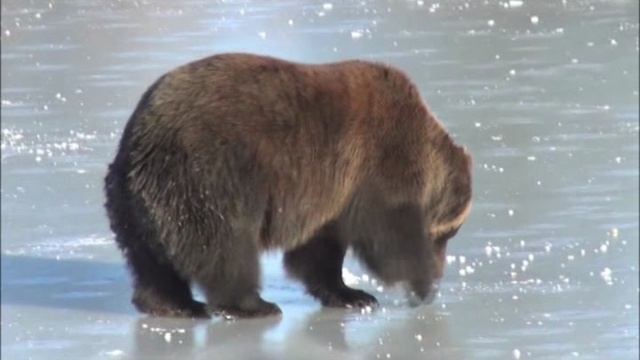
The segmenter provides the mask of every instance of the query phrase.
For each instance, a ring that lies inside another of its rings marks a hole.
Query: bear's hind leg
[[[259,255],[257,247],[251,236],[245,234],[241,236],[231,236],[226,243],[233,245],[225,249],[224,256],[212,255],[208,258],[215,259],[197,273],[194,278],[206,294],[209,308],[214,313],[233,318],[246,318],[261,317],[282,314],[280,309],[276,304],[263,300],[259,293],[259,279],[260,275],[259,266]]]
[[[106,207],[112,229],[116,235],[115,239],[125,258],[132,277],[134,289],[132,303],[141,312],[156,316],[209,318],[205,304],[195,301],[192,297],[189,281],[179,274],[167,259],[162,257],[161,250],[151,248],[157,243],[156,232],[151,228],[149,215],[139,196],[132,193],[127,184],[127,175],[124,169],[126,162],[121,152],[113,163],[109,167],[109,171],[105,179],[105,190],[107,197]]]
[[[136,244],[135,248],[129,248],[125,252],[134,280],[134,290],[132,302],[139,311],[155,316],[180,317],[203,318],[209,318],[206,305],[193,299],[189,283],[177,273],[171,264],[158,260],[147,246]]]
[[[300,280],[305,284],[308,293],[320,300],[323,306],[332,307],[359,307],[374,306],[378,304],[375,297],[363,291],[348,287],[344,282],[342,276],[342,266],[347,247],[339,240],[335,223],[330,223],[325,226],[303,245],[286,252],[284,256],[285,266],[291,275]]]

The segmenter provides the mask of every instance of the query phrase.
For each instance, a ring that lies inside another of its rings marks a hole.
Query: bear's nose
[[[414,307],[426,304],[427,305],[431,304],[435,299],[436,295],[438,292],[438,283],[432,283],[426,291],[418,291],[414,290],[409,292],[408,297],[408,301],[410,306]]]

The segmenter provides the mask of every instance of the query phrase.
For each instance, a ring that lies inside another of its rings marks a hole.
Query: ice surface
[[[215,1],[32,1],[6,0],[2,2],[1,181],[2,359],[483,359],[638,359],[638,0],[541,1],[503,0],[473,1]],[[264,256],[264,297],[281,305],[283,318],[228,322],[218,318],[207,321],[149,318],[136,313],[130,303],[130,281],[109,229],[103,209],[102,179],[126,121],[145,88],[162,73],[184,63],[216,52],[247,51],[307,62],[323,62],[354,58],[389,62],[405,70],[414,79],[432,109],[460,143],[467,145],[474,158],[474,206],[469,220],[448,246],[447,268],[434,305],[410,308],[401,289],[384,285],[349,257],[343,273],[347,283],[377,295],[382,307],[371,311],[323,309],[282,271],[280,255]]]

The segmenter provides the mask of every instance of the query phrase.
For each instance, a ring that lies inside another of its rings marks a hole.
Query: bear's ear
[[[461,146],[456,145],[458,156],[457,156],[462,166],[461,167],[470,172],[472,168],[473,164],[473,158],[467,147],[463,145]]]
[[[473,165],[473,160],[472,156],[465,145],[464,147],[463,145],[462,149],[465,156],[466,164],[470,170]]]

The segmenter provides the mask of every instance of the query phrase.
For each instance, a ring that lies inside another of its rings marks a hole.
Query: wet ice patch
[[[112,350],[103,352],[104,355],[108,357],[115,357],[113,358],[121,357],[125,355],[124,351],[119,349],[116,349]]]
[[[606,267],[600,272],[600,275],[607,285],[611,285],[613,284],[612,271],[610,268]]]
[[[368,314],[372,313],[373,309],[371,306],[366,306],[360,309],[361,314]]]
[[[86,132],[70,130],[68,134],[43,134],[32,132],[25,132],[23,129],[10,127],[2,129],[2,136],[0,142],[0,147],[2,151],[2,159],[3,161],[10,157],[23,156],[31,157],[38,163],[42,162],[46,160],[61,163],[66,163],[71,162],[77,167],[77,162],[69,155],[79,155],[93,151],[93,145],[98,138],[97,132]],[[112,138],[116,137],[116,133],[112,133],[107,137]]]
[[[103,298],[111,294],[107,292],[97,291],[70,291],[72,292],[67,292],[59,294],[54,294],[51,298],[64,299],[86,299]]]
[[[18,129],[2,128],[2,136],[0,142],[0,148],[2,151],[2,160],[9,157],[20,153],[26,150],[28,146],[25,144],[23,131],[22,129]]]
[[[523,1],[521,0],[509,0],[508,3],[509,7],[512,8],[517,8],[522,6],[523,5]]]
[[[19,101],[13,101],[6,99],[2,99],[1,102],[1,107],[3,108],[18,107],[23,105],[23,103]],[[3,134],[4,136],[4,133]]]
[[[514,349],[512,353],[514,359],[520,359],[521,357],[521,351],[518,349]]]
[[[349,286],[358,285],[362,280],[362,278],[354,274],[348,269],[344,266],[342,269],[342,275],[344,283]]]
[[[2,252],[6,255],[33,255],[42,257],[55,258],[56,260],[65,259],[92,259],[94,249],[99,248],[113,246],[114,242],[111,237],[95,235],[90,235],[86,237],[76,238],[57,238],[49,239],[31,244],[11,247]]]
[[[69,282],[69,277],[51,276],[38,276],[34,277],[14,279],[3,280],[4,285],[19,285],[24,286],[47,285],[52,285],[65,283]]]

